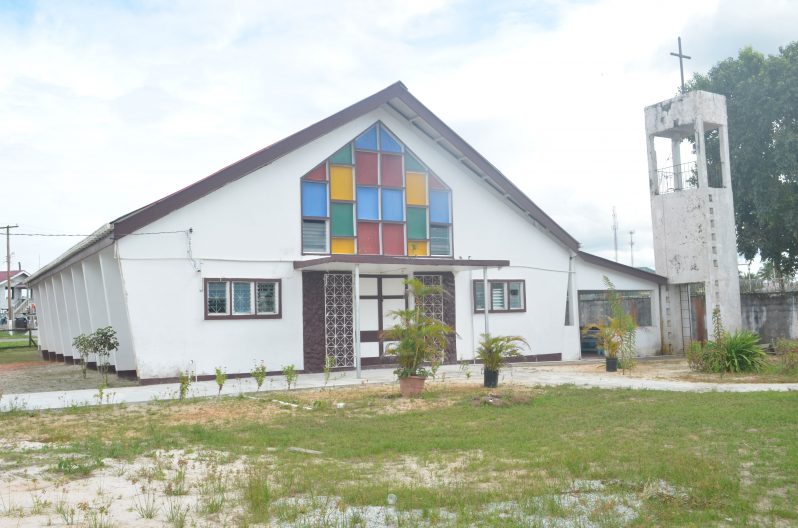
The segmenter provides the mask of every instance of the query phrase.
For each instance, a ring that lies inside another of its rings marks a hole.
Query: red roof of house
[[[10,273],[11,278],[12,278],[20,274],[24,274],[28,275],[27,271],[21,270],[12,270]],[[4,271],[0,271],[0,282],[2,282],[6,281],[9,275],[8,272]]]

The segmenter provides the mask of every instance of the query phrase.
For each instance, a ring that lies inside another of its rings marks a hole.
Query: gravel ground
[[[87,371],[87,376],[84,380],[79,366],[68,365],[41,361],[32,361],[6,364],[0,364],[0,392],[7,394],[70,390],[79,389],[95,389],[102,384],[102,378],[98,372],[91,370]],[[120,379],[112,373],[109,377],[109,387],[124,387],[137,385],[136,381],[131,381]]]

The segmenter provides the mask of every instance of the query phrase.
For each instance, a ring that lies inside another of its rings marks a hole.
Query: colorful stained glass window
[[[371,127],[302,177],[302,245],[304,253],[362,254],[367,255],[452,256],[452,207],[451,190],[380,121]]]
[[[423,240],[427,239],[427,216],[425,208],[413,207],[407,207],[407,235],[410,240]]]
[[[366,152],[358,151],[356,154],[356,180],[359,185],[378,185],[378,154],[373,152]]]
[[[402,147],[398,141],[383,127],[381,125],[380,130],[380,150],[388,152],[402,152]]]
[[[377,255],[380,254],[379,228],[379,224],[375,222],[359,222],[357,232],[357,245],[359,254]]]
[[[425,174],[413,172],[406,172],[406,189],[407,203],[410,205],[427,205],[427,187]]]
[[[327,187],[326,183],[319,183],[308,181],[302,181],[302,215],[308,217],[326,217],[328,201],[327,192]]]
[[[331,166],[330,171],[330,177],[331,193],[330,198],[333,200],[353,200],[353,176],[351,167],[341,166]]]
[[[442,191],[431,191],[429,192],[430,210],[430,222],[435,223],[450,223],[451,221],[449,206],[449,193]]]
[[[427,247],[427,241],[412,240],[408,240],[408,256],[428,256]]]
[[[355,147],[359,149],[373,150],[377,151],[377,126],[376,124],[361,135],[355,140]]]
[[[330,159],[330,163],[334,164],[351,165],[353,164],[352,152],[352,148],[351,144],[348,144],[333,155]]]
[[[357,207],[357,218],[360,220],[379,220],[379,202],[378,198],[379,190],[375,187],[367,187],[357,186],[357,197],[356,201]]]
[[[338,236],[354,236],[354,228],[353,205],[352,203],[339,203],[333,202],[331,205],[331,235],[335,237]]]
[[[355,242],[353,238],[332,238],[332,254],[355,254]]]
[[[309,180],[313,180],[322,181],[326,180],[326,164],[322,163],[307,174],[306,174],[304,178]]]
[[[418,160],[415,156],[408,152],[405,152],[404,156],[405,168],[407,171],[420,172],[426,172],[426,167],[422,164]]]
[[[403,187],[402,159],[401,156],[387,154],[381,154],[381,185],[388,187]]]
[[[382,235],[383,255],[405,255],[404,230],[404,225],[400,224],[382,224]]]
[[[404,217],[403,213],[404,209],[403,192],[400,190],[382,188],[382,220],[389,221],[403,221]]]

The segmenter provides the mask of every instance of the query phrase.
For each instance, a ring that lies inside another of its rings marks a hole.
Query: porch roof
[[[452,271],[457,271],[485,267],[496,268],[507,267],[511,264],[509,260],[479,260],[456,258],[440,258],[372,255],[333,255],[323,257],[293,261],[294,269],[327,270],[340,270],[351,269],[353,264],[364,264],[387,269],[391,268],[424,267],[442,267]]]

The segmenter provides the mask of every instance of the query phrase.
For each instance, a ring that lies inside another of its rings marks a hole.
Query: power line
[[[60,233],[56,234],[46,233],[11,233],[10,236],[46,237],[88,237],[94,234],[66,234]],[[139,233],[130,233],[125,236],[156,235],[169,234],[183,234],[188,232],[188,230],[179,230],[177,231],[145,232]]]

